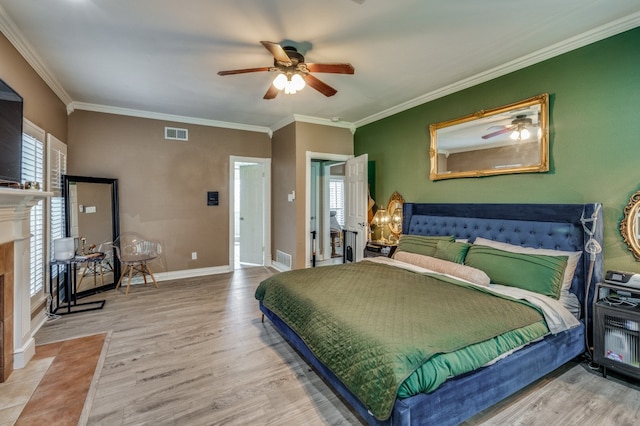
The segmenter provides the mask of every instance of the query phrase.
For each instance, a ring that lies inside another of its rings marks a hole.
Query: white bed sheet
[[[580,323],[576,318],[560,301],[544,295],[514,287],[492,284],[488,287],[478,285],[466,280],[446,274],[442,274],[428,269],[387,257],[379,256],[378,257],[366,258],[362,261],[367,261],[386,264],[398,267],[419,273],[431,273],[445,276],[469,283],[475,286],[481,287],[495,293],[526,301],[540,308],[551,333],[556,334],[569,329],[580,325]]]

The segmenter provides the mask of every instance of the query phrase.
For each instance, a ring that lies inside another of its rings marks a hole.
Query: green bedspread
[[[496,296],[464,282],[439,276],[416,273],[392,266],[370,262],[348,264],[284,272],[264,280],[256,289],[256,298],[288,324],[304,341],[310,349],[370,410],[377,419],[388,419],[401,384],[416,371],[421,373],[409,380],[409,387],[426,386],[425,393],[436,388],[445,378],[423,378],[443,363],[448,364],[462,362],[447,358],[447,354],[462,350],[462,359],[469,358],[472,365],[453,366],[458,373],[476,368],[494,358],[495,349],[486,351],[491,358],[483,359],[483,349],[477,354],[461,348],[476,348],[486,341],[498,341],[499,350],[510,350],[525,342],[542,336],[548,332],[541,313],[526,302]],[[494,336],[515,334],[515,339]]]

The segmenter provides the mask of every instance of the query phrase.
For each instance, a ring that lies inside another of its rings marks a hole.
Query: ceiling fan
[[[307,84],[321,93],[328,97],[336,94],[337,90],[323,82],[310,73],[314,72],[321,73],[354,74],[354,67],[348,63],[305,63],[303,55],[299,53],[295,47],[289,46],[283,47],[276,43],[261,40],[261,44],[274,56],[274,65],[269,67],[252,68],[222,71],[216,73],[221,76],[255,72],[271,71],[278,72],[278,75],[265,94],[264,99],[274,99],[283,88],[287,94],[294,93],[302,88]]]
[[[511,125],[499,126],[497,127],[501,127],[500,129],[482,136],[483,139],[488,139],[506,133],[512,132],[512,140],[513,139],[524,139],[528,138],[529,132],[527,128],[537,127],[537,124],[533,123],[532,119],[523,114],[524,115],[517,115],[515,119],[511,121]],[[517,132],[517,136],[513,136],[513,135]],[[526,131],[526,133],[522,132]]]

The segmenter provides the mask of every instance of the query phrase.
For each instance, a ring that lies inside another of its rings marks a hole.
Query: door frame
[[[306,151],[305,182],[305,264],[305,268],[311,267],[311,239],[310,230],[311,202],[310,198],[311,188],[311,161],[314,160],[346,161],[354,157],[354,155],[323,153],[320,152]]]
[[[229,268],[231,271],[235,270],[235,171],[235,167],[236,163],[256,163],[263,165],[264,174],[261,189],[264,195],[263,200],[263,241],[264,245],[263,260],[263,266],[271,266],[271,158],[247,157],[231,155],[229,157]]]

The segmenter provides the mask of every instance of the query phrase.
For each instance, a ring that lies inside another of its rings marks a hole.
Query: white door
[[[367,167],[368,161],[368,155],[365,154],[346,161],[345,186],[345,227],[347,231],[357,232],[354,244],[351,234],[345,240],[345,250],[351,251],[353,261],[356,262],[362,259],[366,242],[367,207],[368,199],[368,171]]]
[[[262,210],[264,205],[264,195],[262,190],[263,168],[263,164],[244,164],[239,167],[239,237],[239,262],[244,263],[264,265],[264,243],[263,239],[264,233],[263,214]]]

